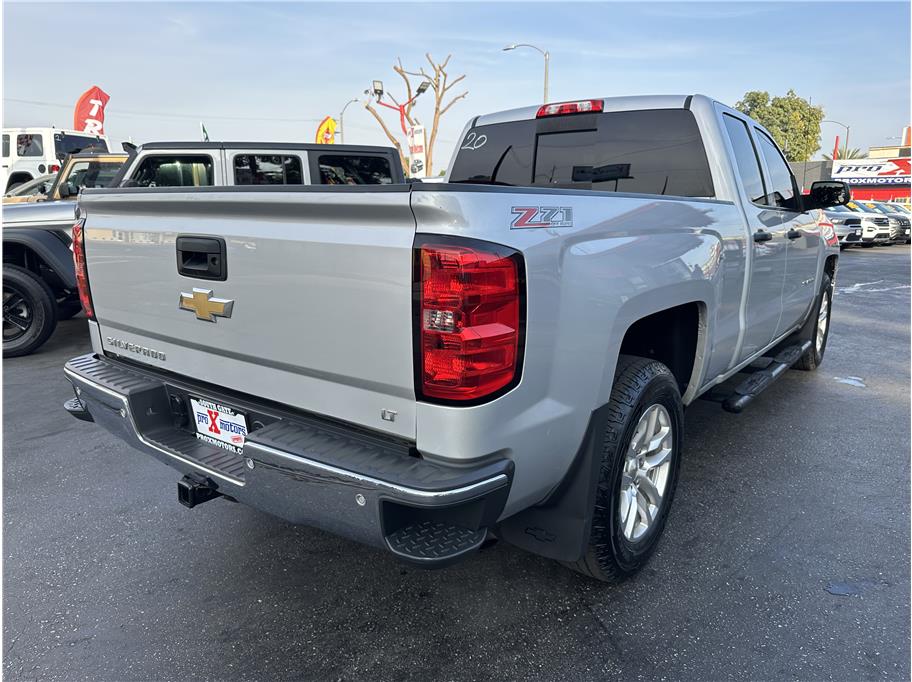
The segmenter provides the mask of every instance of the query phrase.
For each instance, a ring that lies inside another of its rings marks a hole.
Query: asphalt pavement
[[[910,252],[907,246],[848,250],[840,260],[830,340],[823,366],[815,373],[790,371],[741,415],[726,414],[714,403],[699,401],[687,410],[685,450],[680,483],[663,542],[643,573],[617,586],[605,586],[500,542],[457,566],[429,573],[374,550],[222,500],[189,510],[176,502],[176,471],[129,448],[98,427],[69,418],[61,404],[73,394],[61,371],[64,361],[89,349],[84,319],[64,322],[39,354],[3,362],[3,669],[6,680],[386,679],[671,679],[808,680],[910,679]]]

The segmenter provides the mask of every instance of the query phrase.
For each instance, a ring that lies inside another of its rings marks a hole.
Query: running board
[[[706,398],[715,402],[719,402],[724,410],[733,413],[741,413],[750,402],[771,385],[808,351],[811,345],[809,340],[802,343],[793,345],[783,348],[769,363],[766,367],[752,371],[743,381],[732,389],[730,393],[712,393]]]

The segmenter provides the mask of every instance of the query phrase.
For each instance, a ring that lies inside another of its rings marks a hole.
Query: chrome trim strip
[[[80,375],[65,366],[63,372],[73,381],[89,385],[94,389],[120,400],[129,419],[131,427],[136,437],[143,445],[177,460],[200,471],[226,482],[241,487],[245,485],[244,481],[239,480],[204,466],[193,460],[188,459],[173,451],[162,447],[145,439],[137,428],[127,397]]]
[[[438,491],[425,491],[406,487],[384,481],[302,457],[259,443],[252,441],[245,445],[245,452],[248,447],[291,460],[300,465],[320,469],[334,475],[345,477],[367,485],[376,489],[424,499],[440,500],[455,496],[459,496],[473,492],[485,492],[489,489],[496,489],[506,484],[508,480],[506,474],[498,474],[488,479],[464,487]]]

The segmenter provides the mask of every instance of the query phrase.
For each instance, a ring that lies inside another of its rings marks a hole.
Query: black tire
[[[590,536],[586,553],[579,561],[566,564],[571,568],[583,574],[604,582],[616,582],[633,574],[643,567],[654,551],[661,536],[672,502],[678,478],[683,431],[683,408],[677,382],[671,372],[664,364],[651,359],[621,355],[619,359],[607,412],[609,416],[601,433],[602,458]],[[624,536],[620,515],[621,491],[628,447],[633,439],[638,422],[650,407],[657,404],[664,407],[670,422],[672,445],[664,493],[653,520],[642,536],[633,541]]]
[[[30,354],[46,342],[53,332],[57,322],[57,305],[55,296],[49,285],[31,272],[18,266],[5,263],[3,271],[3,356],[7,358]]]
[[[798,341],[810,341],[811,345],[807,352],[793,365],[794,369],[805,371],[815,371],[821,363],[825,353],[831,324],[832,306],[832,285],[829,276],[824,275],[819,292],[810,316],[798,334]],[[820,310],[825,301],[826,305],[826,323],[819,349],[816,343]]]
[[[78,298],[73,299],[65,299],[57,303],[58,321],[64,321],[69,319],[80,313],[83,310],[81,304]]]

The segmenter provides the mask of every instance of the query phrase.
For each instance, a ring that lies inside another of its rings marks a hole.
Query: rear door
[[[254,396],[408,438],[415,437],[415,407],[412,350],[412,247],[415,229],[407,184],[382,188],[335,188],[327,192],[311,188],[221,188],[187,191],[177,188],[157,190],[128,189],[84,192],[79,204],[86,213],[86,250],[91,291],[104,350],[133,361]],[[220,260],[214,271],[206,270],[213,254]]]
[[[816,272],[821,242],[819,228],[814,218],[808,213],[803,212],[802,202],[797,183],[784,157],[772,139],[763,131],[755,127],[754,131],[758,149],[765,163],[767,172],[767,202],[779,215],[785,229],[786,259],[785,275],[782,293],[782,313],[775,335],[780,337],[803,320],[808,312],[815,295]]]
[[[749,279],[745,311],[745,326],[739,355],[736,361],[741,361],[753,355],[771,343],[774,337],[782,311],[782,292],[785,278],[787,249],[786,224],[780,211],[768,205],[768,192],[761,159],[756,143],[752,138],[747,119],[727,110],[720,115],[731,146],[736,175],[740,178],[739,190],[751,237],[748,247],[751,251]]]

